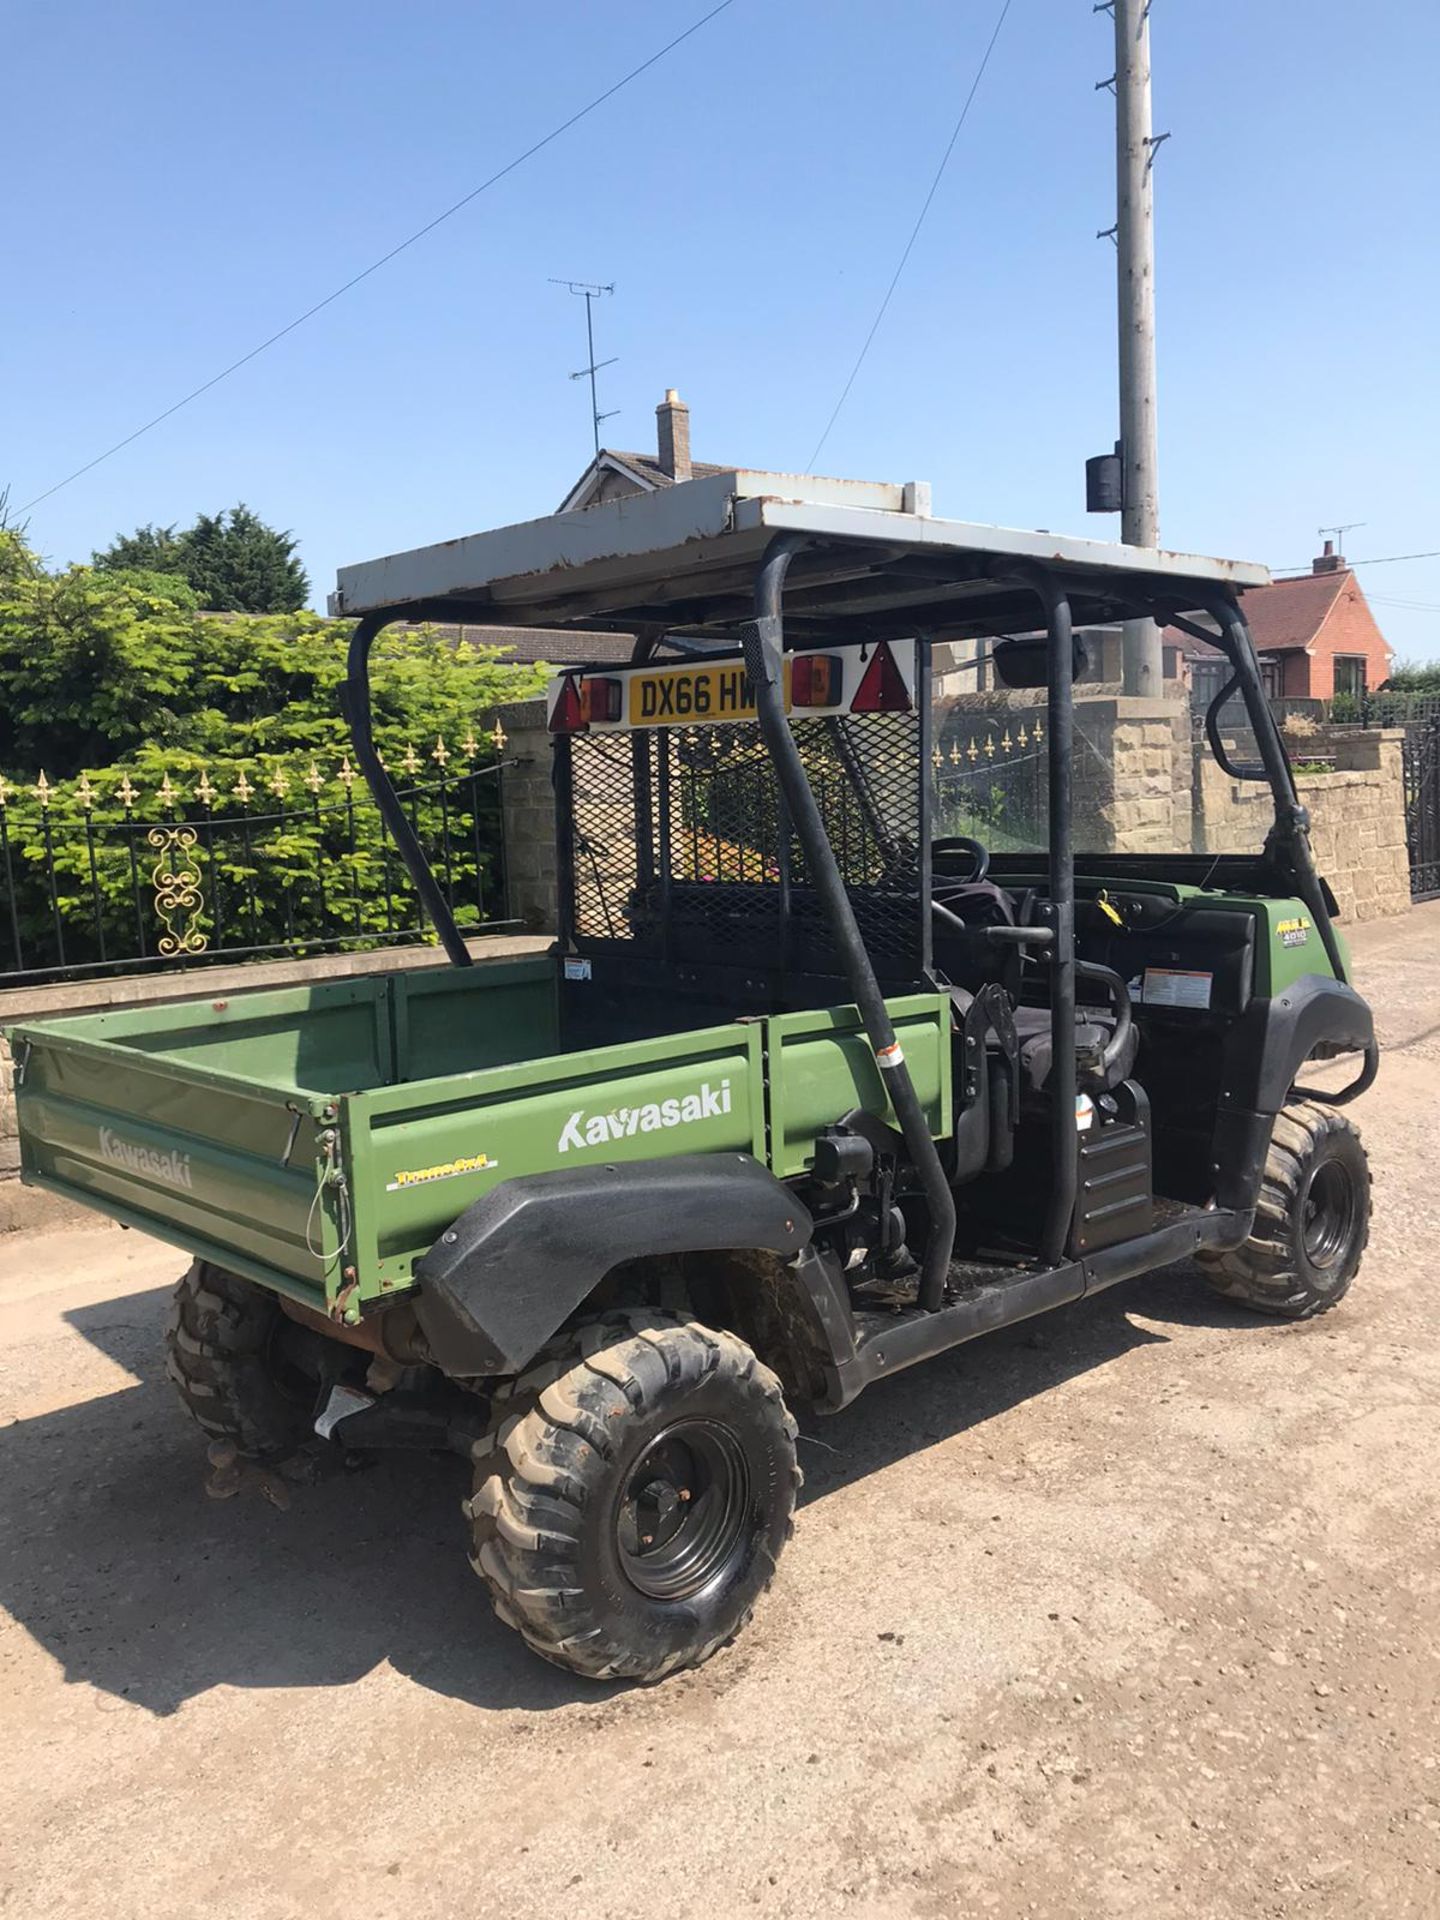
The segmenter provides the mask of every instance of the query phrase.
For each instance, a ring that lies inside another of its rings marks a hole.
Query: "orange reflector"
[[[888,643],[881,642],[876,648],[850,706],[853,713],[872,713],[910,711],[911,700],[902,675],[893,658]]]
[[[586,724],[579,687],[574,677],[566,676],[562,683],[550,721],[550,731],[560,734],[568,734],[583,730]]]
[[[610,677],[586,677],[581,681],[580,692],[581,711],[586,725],[598,722],[615,722],[620,720],[622,709],[622,684],[619,679]]]

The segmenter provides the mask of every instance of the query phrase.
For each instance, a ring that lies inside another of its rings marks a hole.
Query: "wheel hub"
[[[733,1432],[714,1422],[691,1420],[673,1424],[650,1442],[627,1475],[616,1517],[616,1539],[622,1568],[633,1586],[650,1598],[675,1601],[693,1599],[720,1576],[744,1549],[749,1497],[749,1474],[743,1452]]]
[[[1305,1194],[1302,1210],[1302,1236],[1305,1253],[1312,1266],[1321,1269],[1333,1266],[1344,1256],[1353,1235],[1357,1213],[1357,1202],[1354,1181],[1349,1169],[1339,1160],[1326,1160],[1315,1169]]]

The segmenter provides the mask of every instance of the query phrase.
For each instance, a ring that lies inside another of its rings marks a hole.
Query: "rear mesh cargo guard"
[[[616,945],[678,964],[780,966],[818,975],[841,971],[757,724],[740,723],[573,736],[557,743],[568,764],[572,817],[568,858],[571,937],[581,953]],[[927,946],[922,909],[922,715],[915,712],[796,719],[794,733],[865,941],[882,976],[916,981],[924,970]]]

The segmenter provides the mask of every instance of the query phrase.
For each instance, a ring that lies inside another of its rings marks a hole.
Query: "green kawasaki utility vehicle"
[[[256,1459],[282,1459],[316,1433],[349,1447],[452,1446],[473,1460],[473,1559],[500,1616],[544,1656],[586,1675],[654,1678],[703,1660],[738,1630],[774,1572],[800,1486],[792,1408],[840,1409],[869,1383],[983,1333],[1191,1255],[1226,1296],[1275,1315],[1311,1316],[1345,1293],[1367,1238],[1370,1181],[1357,1134],[1334,1110],[1371,1083],[1377,1062],[1370,1012],[1353,990],[1238,598],[1261,568],[934,520],[923,491],[728,473],[346,570],[334,606],[355,616],[348,704],[356,753],[453,966],[58,1021],[13,1031],[25,1177],[191,1251],[170,1326],[170,1371],[202,1431]],[[633,634],[631,665],[562,674],[550,692],[560,936],[551,956],[475,967],[370,740],[367,656],[387,622],[433,618]],[[1077,631],[1152,617],[1213,643],[1232,670],[1207,726],[1230,815],[1264,821],[1250,850],[1205,852],[1167,766],[1190,763],[1184,703],[1107,700]],[[1359,1054],[1350,1085],[1328,1094],[1297,1084],[1308,1061]]]

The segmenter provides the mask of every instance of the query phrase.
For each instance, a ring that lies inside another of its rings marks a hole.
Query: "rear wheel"
[[[177,1285],[166,1335],[167,1370],[189,1415],[212,1440],[230,1443],[243,1455],[270,1463],[290,1456],[309,1437],[315,1387],[281,1357],[281,1336],[287,1325],[274,1294],[224,1269],[197,1260]]]
[[[1252,1235],[1239,1249],[1200,1256],[1211,1285],[1221,1294],[1262,1312],[1292,1318],[1307,1318],[1326,1310],[1343,1298],[1358,1268],[1369,1236],[1371,1181],[1367,1157],[1357,1129],[1344,1116],[1309,1101],[1288,1106],[1276,1119]]]
[[[545,1658],[588,1677],[654,1680],[704,1661],[741,1628],[770,1580],[791,1526],[797,1488],[796,1431],[777,1378],[739,1338],[676,1315],[636,1310],[572,1327],[495,1400],[493,1429],[477,1447],[475,1493],[465,1507],[473,1529],[474,1565],[488,1586],[496,1613]]]

